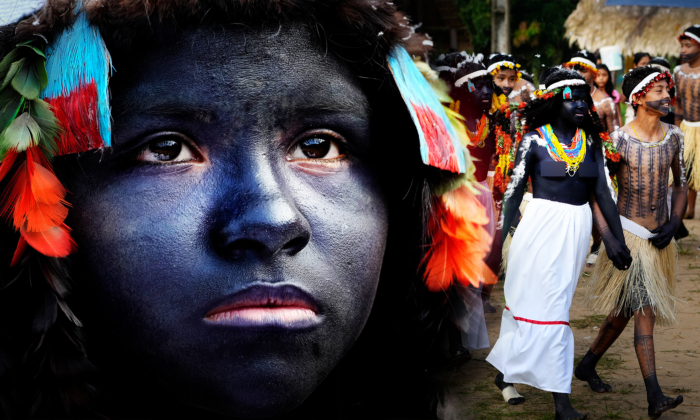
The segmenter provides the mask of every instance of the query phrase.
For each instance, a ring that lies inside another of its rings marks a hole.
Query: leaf
[[[16,49],[14,49],[4,57],[2,61],[0,61],[0,78],[4,77],[13,62],[19,58],[19,51]]]
[[[24,47],[32,49],[33,51],[45,59],[46,59],[46,57],[44,53],[40,49],[28,44],[32,41],[30,41],[23,43],[15,45],[18,47]]]
[[[16,148],[17,151],[24,151],[29,147],[37,145],[41,135],[40,128],[36,121],[26,111],[11,123],[0,135],[0,154],[4,154],[7,149]]]
[[[7,89],[4,91],[0,92],[0,132],[5,129],[16,116],[23,99],[21,95],[13,89]]]
[[[19,60],[12,63],[0,87],[0,91],[4,90],[10,83],[21,68],[26,60],[27,59],[23,58]]]
[[[37,99],[41,91],[41,82],[38,75],[35,63],[26,62],[12,80],[12,86],[21,94],[28,99],[31,100]]]

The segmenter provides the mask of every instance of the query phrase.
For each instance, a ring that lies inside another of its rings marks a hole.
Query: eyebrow
[[[217,120],[217,114],[210,108],[178,104],[165,104],[143,109],[142,112],[147,115],[158,117],[162,117],[186,120],[193,120],[207,124]]]

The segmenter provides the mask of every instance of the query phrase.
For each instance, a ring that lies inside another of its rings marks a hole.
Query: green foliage
[[[491,0],[457,0],[459,10],[459,14],[467,29],[471,37],[471,42],[475,52],[487,53],[490,48],[491,42]]]
[[[570,48],[565,33],[564,23],[566,19],[576,8],[579,0],[540,0],[536,2],[529,0],[510,0],[510,21],[512,52],[524,70],[532,74],[536,77],[544,68],[560,64],[570,58],[577,48]],[[470,34],[474,52],[479,52],[487,56],[491,53],[490,49],[491,41],[491,0],[457,0],[461,18]]]

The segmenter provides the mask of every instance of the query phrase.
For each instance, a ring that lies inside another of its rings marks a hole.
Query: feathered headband
[[[0,199],[0,213],[21,235],[12,260],[13,265],[20,261],[29,246],[43,256],[63,258],[74,252],[77,246],[70,235],[70,229],[65,223],[69,206],[65,199],[66,191],[52,170],[52,157],[111,146],[110,104],[108,86],[112,68],[111,57],[99,29],[92,24],[84,7],[93,12],[102,10],[83,0],[77,2],[74,20],[53,12],[64,3],[49,0],[37,16],[48,17],[37,26],[36,32],[63,27],[47,46],[41,36],[17,45],[0,63],[0,159],[0,180],[9,177],[7,189]],[[465,284],[478,284],[480,280],[478,269],[490,242],[489,234],[481,227],[487,223],[484,210],[476,200],[471,166],[462,123],[447,106],[450,100],[444,89],[426,79],[405,49],[397,41],[385,57],[396,85],[417,130],[421,156],[424,163],[462,176],[441,187],[434,197],[430,246],[426,254],[426,283],[431,290],[446,289],[455,280]],[[365,13],[376,13],[375,22],[397,13],[392,3],[381,6],[392,11],[371,9],[359,4]],[[18,24],[26,34],[30,25],[25,21]],[[387,38],[378,30],[377,39]]]
[[[499,61],[488,66],[487,70],[491,75],[495,76],[501,68],[505,68],[515,70],[517,74],[517,78],[519,81],[522,77],[522,73],[519,69],[521,66],[517,64],[510,61]]]
[[[574,57],[569,62],[562,64],[566,67],[573,68],[576,66],[581,66],[587,68],[594,73],[597,73],[597,68],[596,64],[589,60],[583,57]]]

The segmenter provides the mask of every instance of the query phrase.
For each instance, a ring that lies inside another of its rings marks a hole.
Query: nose
[[[215,218],[221,222],[215,227],[212,240],[217,253],[230,260],[241,260],[250,258],[267,259],[282,255],[293,256],[306,247],[311,237],[311,229],[307,220],[299,210],[293,196],[286,187],[284,177],[277,176],[269,165],[252,165],[243,177],[236,182],[236,192],[223,199],[224,201],[218,210],[219,215]]]

